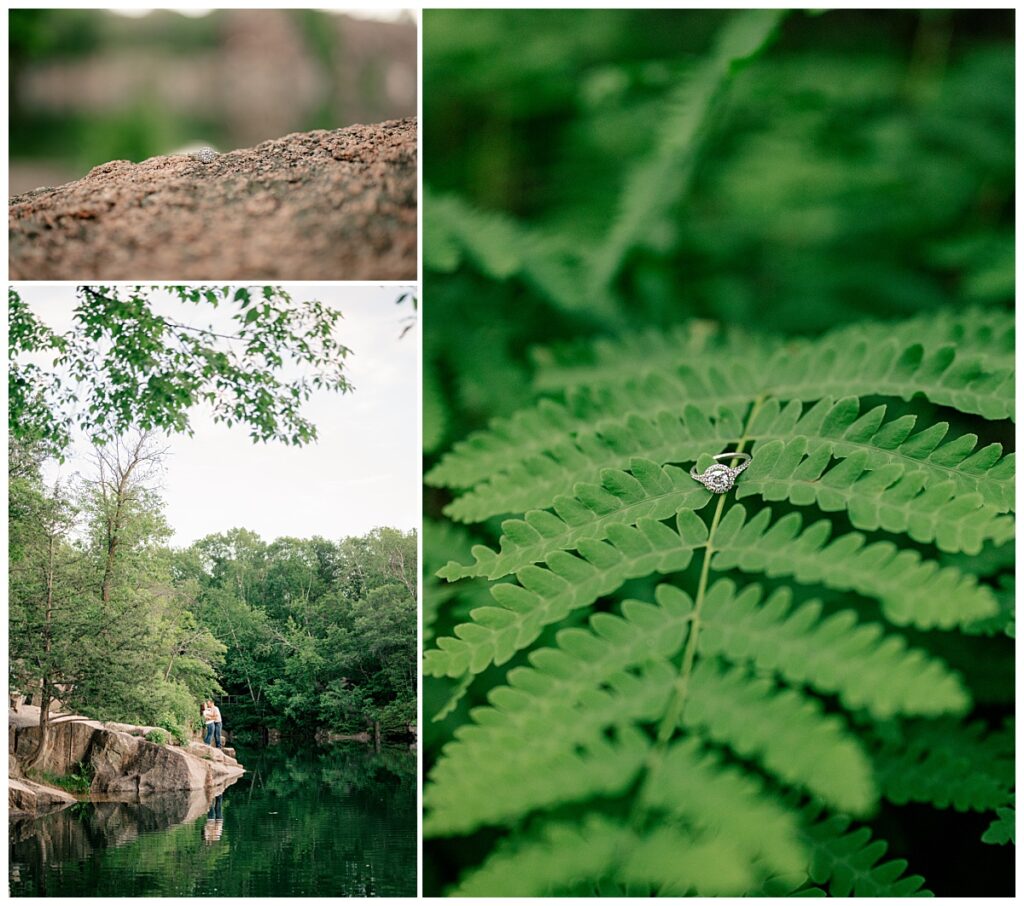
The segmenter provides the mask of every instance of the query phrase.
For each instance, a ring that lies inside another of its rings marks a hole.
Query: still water
[[[86,803],[37,819],[10,822],[10,887],[12,896],[414,896],[416,891],[416,756],[404,749],[385,749],[379,753],[358,743],[300,749],[283,745],[237,750],[238,758],[248,772],[213,801],[203,793],[162,794],[139,803]]]

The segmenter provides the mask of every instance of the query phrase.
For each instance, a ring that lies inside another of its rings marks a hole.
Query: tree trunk
[[[52,699],[49,684],[44,680],[40,703],[39,738],[36,749],[25,761],[24,766],[26,770],[32,769],[41,762],[49,744],[49,729],[50,723],[49,710]]]
[[[54,598],[56,541],[55,528],[51,526],[48,539],[46,582],[46,598],[44,626],[44,656],[42,668],[45,674],[40,678],[40,701],[39,740],[35,751],[26,759],[25,768],[30,769],[36,766],[44,756],[48,742],[49,718],[49,709],[52,698],[51,686],[46,673],[50,668],[49,660],[52,649],[52,629]]]

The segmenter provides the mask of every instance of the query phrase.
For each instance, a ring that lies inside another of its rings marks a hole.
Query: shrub
[[[86,793],[90,790],[94,774],[93,766],[87,762],[77,762],[67,774],[59,775],[48,772],[41,772],[37,775],[40,782],[63,789],[71,793],[79,794]]]
[[[166,745],[170,738],[170,735],[165,731],[161,729],[153,729],[146,733],[145,738],[147,741],[161,745]]]

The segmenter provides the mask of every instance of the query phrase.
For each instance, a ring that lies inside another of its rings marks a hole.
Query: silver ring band
[[[751,458],[749,454],[741,452],[726,452],[714,456],[715,464],[711,465],[702,473],[698,474],[695,465],[690,469],[690,477],[701,483],[710,491],[721,494],[731,490],[738,475],[750,465]],[[717,460],[741,460],[736,467],[720,464]]]

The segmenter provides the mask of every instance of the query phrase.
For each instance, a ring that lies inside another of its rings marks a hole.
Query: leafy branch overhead
[[[9,423],[13,433],[45,441],[54,452],[65,448],[74,427],[83,430],[94,443],[106,443],[132,428],[191,433],[190,409],[198,405],[208,406],[215,422],[245,425],[254,441],[279,441],[299,445],[315,440],[316,428],[302,413],[303,405],[316,390],[351,391],[344,364],[350,351],[336,336],[342,312],[316,301],[298,301],[279,287],[248,288],[179,286],[157,287],[80,286],[70,328],[55,331],[35,315],[12,287],[9,291]],[[224,327],[196,326],[188,311],[205,307],[230,312]],[[157,293],[167,293],[183,310],[180,318],[166,315],[153,299]]]

